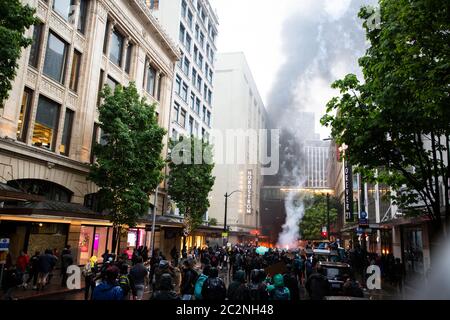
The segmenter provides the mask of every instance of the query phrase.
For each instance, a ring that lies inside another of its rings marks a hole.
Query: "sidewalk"
[[[15,299],[19,300],[23,300],[41,298],[46,296],[59,295],[78,292],[84,290],[84,278],[82,277],[80,285],[81,289],[68,289],[66,286],[62,287],[61,284],[61,274],[54,274],[53,278],[51,279],[51,283],[46,286],[43,290],[39,291],[31,289],[33,288],[32,282],[29,284],[28,288],[16,287],[13,292],[12,295]],[[4,292],[1,290],[1,296],[3,297]]]

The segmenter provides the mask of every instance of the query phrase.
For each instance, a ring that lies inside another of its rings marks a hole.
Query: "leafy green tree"
[[[300,232],[302,239],[307,240],[316,240],[322,238],[321,234],[322,228],[327,226],[327,201],[326,196],[319,195],[313,197],[309,199],[305,199],[305,213],[300,223]],[[330,198],[330,211],[329,215],[330,221],[330,225],[336,222],[338,214],[339,203],[335,198]]]
[[[27,5],[22,5],[20,0],[0,0],[0,43],[2,44],[0,47],[0,107],[2,107],[4,102],[9,96],[8,92],[11,90],[12,86],[11,82],[14,80],[18,66],[17,61],[20,57],[22,53],[22,49],[33,43],[31,39],[24,37],[25,30],[38,21],[34,17],[35,10]]]
[[[327,114],[322,119],[322,124],[331,127],[331,133],[338,145],[345,143],[349,147],[345,155],[346,160],[356,167],[366,181],[383,183],[393,187],[392,200],[408,214],[429,216],[435,231],[442,227],[442,210],[449,218],[449,191],[450,169],[444,158],[450,158],[449,138],[450,132],[450,1],[432,0],[380,0],[381,25],[374,27],[368,22],[374,11],[367,7],[361,9],[359,17],[366,20],[363,24],[370,46],[359,62],[364,76],[364,82],[360,82],[355,75],[351,74],[333,83],[332,87],[340,90],[341,95],[330,100],[327,106]]]
[[[186,236],[192,233],[202,223],[204,215],[208,209],[210,204],[208,196],[212,189],[215,179],[212,175],[212,171],[214,167],[212,160],[212,147],[208,142],[192,137],[183,137],[178,141],[171,141],[170,146],[171,151],[168,159],[170,172],[168,179],[168,193],[171,198],[176,204],[182,214],[184,214],[184,222],[185,232],[183,248],[184,250]]]
[[[217,226],[218,222],[216,218],[210,218],[208,222],[208,225],[213,226]]]
[[[163,138],[165,134],[165,130],[159,127],[155,111],[155,106],[147,104],[144,98],[140,98],[133,82],[127,87],[117,86],[112,94],[110,87],[105,85],[102,95],[104,102],[99,108],[99,119],[102,132],[102,139],[105,143],[95,145],[94,150],[96,162],[91,165],[89,179],[97,184],[100,189],[99,193],[103,208],[107,208],[110,213],[110,219],[114,226],[113,251],[115,251],[120,232],[123,226],[135,227],[137,219],[148,212],[150,194],[162,180],[162,170],[164,166],[164,160],[161,155],[163,148]]]

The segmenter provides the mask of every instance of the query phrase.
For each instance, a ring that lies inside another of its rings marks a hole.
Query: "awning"
[[[389,227],[379,223],[369,223],[369,225],[362,228],[366,229],[379,230],[385,229],[389,229]],[[345,232],[356,231],[356,229],[360,227],[359,224],[352,224],[344,227],[339,231],[341,232]]]
[[[33,202],[24,202],[17,205],[6,205],[2,208],[0,208],[0,214],[17,215],[45,215],[72,218],[77,218],[96,219],[103,220],[108,219],[108,215],[104,213],[98,213],[80,204],[79,204],[48,200]]]
[[[0,183],[0,201],[42,201],[46,199],[42,196],[37,195],[29,194],[18,189],[12,187],[4,183]]]
[[[416,225],[428,222],[432,220],[429,217],[425,216],[419,216],[415,217],[399,217],[385,221],[386,222],[380,223],[386,228],[391,228],[396,226],[405,225]]]

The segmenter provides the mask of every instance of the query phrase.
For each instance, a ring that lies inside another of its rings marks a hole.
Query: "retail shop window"
[[[87,7],[88,9],[88,0],[80,0],[79,11],[79,15],[77,29],[80,33],[85,34],[86,25],[88,12]]]
[[[109,57],[112,62],[121,68],[123,59],[122,55],[124,42],[124,36],[116,30],[114,30],[111,37],[110,44],[110,55]]]
[[[40,23],[34,25],[34,27],[32,40],[31,49],[30,47],[29,65],[35,68],[38,68],[39,66],[40,51],[42,42],[42,37],[44,29],[44,24]]]
[[[54,151],[55,149],[56,136],[58,131],[58,123],[59,119],[60,105],[40,95],[39,99],[36,116],[33,133],[32,141],[32,145]]]
[[[67,108],[66,110],[64,123],[64,127],[61,142],[59,149],[61,154],[64,155],[68,156],[69,154],[70,144],[71,140],[72,130],[74,115],[74,111],[71,110]]]
[[[28,129],[29,120],[30,116],[33,97],[33,91],[30,89],[25,87],[23,94],[18,122],[17,135],[17,140],[24,142],[26,142],[26,140]]]
[[[75,1],[73,0],[54,0],[53,3],[52,7],[54,11],[67,21],[69,21],[74,18],[75,10],[75,5],[74,7]]]
[[[76,50],[74,50],[74,52],[72,62],[72,66],[70,74],[70,78],[69,85],[70,89],[76,92],[78,91],[78,85],[80,74],[80,69],[82,54]]]
[[[46,53],[43,72],[46,75],[58,82],[64,84],[64,76],[66,68],[67,50],[68,44],[58,36],[52,32],[50,32],[48,38]]]

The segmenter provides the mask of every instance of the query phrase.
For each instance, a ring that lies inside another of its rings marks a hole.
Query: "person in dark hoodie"
[[[111,265],[113,266],[109,266],[105,272],[103,280],[99,285],[94,288],[92,300],[123,300],[124,297],[122,289],[117,281],[119,273],[119,269],[115,266]]]
[[[49,280],[49,276],[56,264],[57,260],[57,258],[53,255],[51,250],[47,249],[44,254],[39,257],[38,262],[38,290],[43,289],[46,284],[47,284]]]
[[[269,300],[269,296],[266,285],[264,282],[266,279],[266,275],[264,271],[256,269],[251,271],[251,276],[250,274],[251,281],[247,286],[250,301],[265,301]]]
[[[330,285],[328,279],[321,273],[322,269],[320,265],[317,263],[315,270],[309,277],[306,282],[305,287],[308,293],[311,300],[323,300],[325,296],[329,295],[330,291]]]
[[[216,301],[222,301],[226,299],[226,287],[224,281],[220,278],[218,273],[218,269],[212,267],[210,271],[210,276],[206,280],[203,285],[202,294],[203,300]]]
[[[167,273],[166,273],[161,276],[161,282],[158,290],[155,291],[152,295],[150,299],[151,300],[180,300],[180,298],[174,290],[173,288],[174,288],[172,281],[172,277]]]
[[[228,288],[227,295],[228,300],[237,301],[244,301],[248,300],[249,297],[248,290],[246,283],[246,276],[245,271],[241,270],[238,270],[235,274],[232,282],[229,286]]]
[[[285,286],[289,289],[290,295],[292,300],[297,301],[300,299],[299,288],[299,283],[298,283],[296,271],[291,267],[293,266],[289,264],[287,265],[286,266],[287,271],[283,276],[283,278]]]

